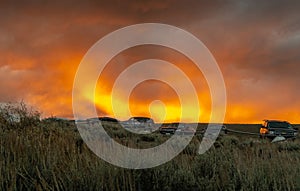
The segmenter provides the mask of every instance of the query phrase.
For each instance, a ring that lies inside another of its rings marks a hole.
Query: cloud
[[[47,115],[51,114],[72,117],[71,101],[73,80],[77,67],[87,50],[100,38],[112,31],[131,24],[147,22],[156,22],[174,25],[182,28],[190,32],[203,41],[215,57],[223,73],[228,95],[228,107],[227,122],[255,122],[268,117],[279,118],[283,117],[294,122],[299,122],[300,111],[296,109],[300,107],[298,99],[300,82],[300,58],[299,54],[300,44],[300,30],[299,1],[229,1],[117,1],[113,3],[109,1],[35,1],[19,2],[11,1],[2,3],[0,10],[0,101],[8,101],[24,99],[31,104],[37,106]],[[209,110],[207,85],[201,73],[193,68],[188,59],[172,50],[148,46],[136,48],[126,51],[113,59],[101,78],[106,80],[105,92],[109,92],[114,80],[122,70],[134,62],[148,58],[159,58],[172,62],[183,70],[190,76],[206,104],[205,108]],[[135,97],[137,101],[150,99],[153,95],[145,92],[145,88],[138,88]],[[163,95],[164,87],[156,86],[158,97]],[[242,111],[244,110],[253,111],[252,113]],[[159,72],[164,75],[163,68]]]

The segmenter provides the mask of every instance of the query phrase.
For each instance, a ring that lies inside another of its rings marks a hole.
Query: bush
[[[155,135],[142,135],[141,138],[142,141],[149,142],[154,142],[156,139]]]
[[[27,107],[22,101],[21,103],[15,104],[8,103],[0,108],[0,127],[2,130],[13,129],[21,129],[35,126],[39,125],[40,119],[40,114],[39,112]]]

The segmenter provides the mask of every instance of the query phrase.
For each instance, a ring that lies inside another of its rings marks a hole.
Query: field
[[[23,107],[18,109],[21,118],[18,123],[7,120],[7,110],[2,110],[0,114],[0,190],[300,190],[300,143],[299,136],[296,140],[277,143],[271,143],[267,140],[262,140],[255,136],[229,134],[220,136],[211,149],[203,155],[197,155],[198,149],[202,136],[198,133],[184,151],[172,160],[155,168],[140,170],[125,169],[114,166],[102,160],[89,150],[81,138],[74,124],[66,121],[51,119],[40,121],[38,113]],[[118,126],[107,123],[104,127],[115,140],[130,147],[145,148],[155,146],[167,140],[169,136],[164,136],[156,132],[150,135],[144,135],[134,136]],[[257,132],[259,125],[227,124],[227,128],[252,132]],[[206,125],[200,123],[199,129]]]

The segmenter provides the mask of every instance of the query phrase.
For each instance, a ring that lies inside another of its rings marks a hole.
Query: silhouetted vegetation
[[[151,169],[138,170],[124,169],[109,164],[99,158],[89,150],[79,135],[74,123],[62,120],[49,119],[39,121],[40,114],[29,109],[22,103],[18,106],[8,106],[0,110],[0,190],[300,190],[300,145],[299,138],[292,142],[285,142],[273,144],[266,140],[262,140],[245,136],[239,137],[232,135],[221,136],[215,143],[214,147],[201,156],[196,153],[202,136],[197,135],[182,153],[167,163]],[[117,125],[113,126],[108,123],[104,127],[114,139],[123,144],[135,147],[147,147],[164,142],[168,137],[155,132],[149,135],[143,135],[135,136]]]

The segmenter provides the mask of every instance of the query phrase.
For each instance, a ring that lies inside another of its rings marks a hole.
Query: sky
[[[261,1],[255,0],[249,1],[100,1],[44,1],[0,1],[0,103],[23,101],[41,111],[44,117],[53,116],[72,118],[72,92],[74,77],[81,61],[88,50],[100,39],[111,32],[126,26],[141,23],[163,23],[178,27],[189,32],[202,41],[212,54],[216,60],[222,73],[226,87],[227,103],[225,123],[259,123],[264,119],[276,119],[287,120],[293,123],[300,123],[300,16],[300,1]],[[207,122],[210,116],[211,100],[209,89],[206,81],[201,72],[195,69],[192,62],[183,55],[171,49],[163,47],[147,45],[128,49],[113,58],[100,76],[95,94],[97,99],[86,98],[95,102],[99,115],[113,116],[109,101],[114,82],[124,69],[136,62],[144,59],[157,58],[168,61],[177,66],[188,75],[197,90],[200,104],[200,122]],[[144,115],[151,116],[156,120],[178,121],[180,113],[180,103],[177,95],[170,85],[157,81],[150,80],[136,86],[130,95],[129,104],[131,115]],[[160,75],[173,76],[162,66],[157,72]],[[120,107],[124,106],[122,99],[114,98]],[[120,115],[121,120],[127,119],[129,115]],[[191,108],[191,113],[196,108]]]

